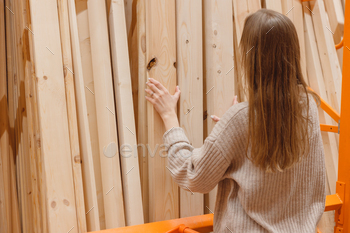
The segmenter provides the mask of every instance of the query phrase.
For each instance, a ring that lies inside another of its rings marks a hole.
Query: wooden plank
[[[139,0],[125,0],[125,13],[126,25],[128,41],[128,48],[130,64],[131,79],[132,89],[133,104],[134,108],[134,114],[135,122],[138,122],[138,65],[138,55],[139,51],[138,42],[138,32],[137,28],[138,22],[138,15],[137,11],[138,11]],[[136,123],[136,134],[138,134],[138,126]],[[142,114],[146,114],[143,111]],[[142,22],[145,24],[145,21]],[[110,1],[112,0],[107,0]]]
[[[26,175],[31,178],[31,194],[33,208],[32,212],[27,214],[32,215],[32,219],[34,227],[34,232],[43,232],[43,221],[46,220],[44,212],[42,211],[43,205],[41,197],[42,195],[40,188],[40,174],[38,171],[38,157],[40,153],[37,145],[35,136],[38,129],[38,125],[36,121],[37,115],[34,109],[34,94],[35,96],[34,86],[32,82],[32,75],[34,72],[34,68],[32,60],[34,60],[33,54],[32,37],[31,29],[29,27],[28,21],[30,17],[29,11],[27,9],[27,2],[22,1],[18,4],[21,8],[21,12],[27,12],[22,18],[22,29],[23,33],[22,40],[23,47],[22,50],[23,54],[24,80],[23,82],[24,84],[26,103],[26,111],[28,123],[28,136],[29,146],[28,150],[30,158],[28,163],[30,166],[29,174]]]
[[[325,85],[328,95],[329,103],[335,110],[339,112],[340,108],[341,98],[341,82],[342,76],[339,64],[338,59],[336,59],[336,53],[334,43],[332,37],[332,33],[327,29],[326,14],[323,0],[316,1],[311,1],[309,9],[313,12],[312,17],[314,25],[315,34],[317,42],[323,73]]]
[[[86,222],[86,218],[84,202],[84,194],[82,174],[81,161],[80,149],[79,144],[79,137],[76,106],[74,78],[73,73],[73,67],[72,52],[71,44],[69,19],[68,10],[68,0],[58,0],[58,12],[60,29],[62,52],[63,58],[62,56],[63,63],[65,87],[67,107],[68,116],[69,136],[70,141],[71,155],[73,170],[73,174],[75,197],[77,215],[78,227],[78,232],[87,232]]]
[[[202,40],[203,36],[202,31],[202,2],[199,0],[185,1],[187,0],[176,0],[177,40],[177,76],[179,85],[181,92],[178,116],[179,115],[180,126],[184,129],[187,136],[194,147],[198,148],[202,146],[203,142],[203,73]],[[180,189],[180,218],[204,214],[204,203],[203,194],[196,193],[192,193],[187,190]]]
[[[0,112],[0,232],[8,233],[11,232],[11,216],[8,212],[10,204],[10,201],[8,193],[9,189],[8,183],[9,177],[9,172],[8,159],[10,147],[9,136],[9,122],[8,115],[7,92],[7,81],[6,72],[7,68],[6,57],[6,49],[5,26],[5,15],[4,6],[5,8],[4,0],[0,0],[0,109],[2,109]]]
[[[24,40],[23,44],[27,44],[25,52],[26,56],[27,71],[25,84],[26,88],[26,94],[29,99],[27,103],[27,109],[28,117],[32,118],[33,136],[31,139],[31,144],[34,151],[32,155],[31,162],[32,189],[32,193],[35,210],[35,228],[36,232],[48,232],[48,223],[47,219],[48,215],[48,211],[46,201],[45,185],[42,185],[45,179],[42,167],[41,139],[39,122],[37,94],[35,85],[36,81],[34,59],[33,36],[34,38],[33,30],[31,26],[30,4],[27,0],[25,6],[23,4],[23,12],[26,12],[25,16],[25,25],[28,25],[24,32],[29,36],[25,37],[29,41]]]
[[[249,0],[245,1],[233,0],[234,25],[234,38],[235,72],[235,91],[238,97],[238,101],[243,101],[247,100],[243,89],[244,85],[242,72],[241,65],[241,61],[242,57],[239,48],[239,46],[243,30],[245,20],[248,15],[253,13],[261,9],[261,0]]]
[[[73,64],[77,106],[77,113],[78,117],[80,146],[82,157],[82,167],[84,186],[84,193],[87,231],[95,231],[100,230],[99,211],[97,197],[94,168],[93,163],[93,157],[88,117],[86,102],[84,82],[83,70],[79,40],[78,28],[75,4],[73,0],[68,0],[69,21],[70,27],[70,33],[72,45]]]
[[[306,63],[305,45],[304,30],[304,25],[303,20],[304,22],[303,10],[303,6],[300,0],[282,0],[282,13],[289,17],[294,24],[295,27],[298,35],[298,37],[300,48],[300,60],[302,72],[303,75],[305,80],[307,80]]]
[[[15,18],[13,10],[15,9],[15,5],[13,1],[7,0],[5,4],[6,8],[4,8],[6,17],[6,39],[7,47],[6,51],[7,59],[7,82],[8,86],[7,90],[8,112],[8,125],[9,145],[10,145],[8,155],[4,154],[5,158],[2,163],[5,164],[4,182],[5,184],[5,194],[7,197],[8,205],[6,205],[8,217],[10,232],[21,232],[21,221],[20,217],[21,211],[19,207],[19,201],[21,201],[21,190],[19,189],[20,183],[17,175],[16,174],[16,170],[19,166],[16,167],[16,140],[15,135],[17,114],[16,110],[17,102],[17,90],[15,82],[17,82],[16,55],[16,49]]]
[[[238,43],[236,44],[239,44],[241,39],[242,34],[245,20],[248,15],[253,13],[261,9],[261,1],[259,0],[249,0],[245,1],[233,0],[234,21],[235,23],[236,36]]]
[[[282,5],[281,0],[265,0],[266,8],[269,9],[276,11],[280,13],[282,13]]]
[[[231,105],[234,97],[234,92],[235,88],[234,83],[234,62],[233,58],[234,54],[233,47],[233,23],[232,0],[217,0],[213,1],[204,1],[204,33],[205,39],[204,43],[205,53],[205,69],[204,74],[206,78],[206,95],[208,120],[207,121],[207,130],[208,136],[216,123],[209,117],[212,115],[216,115],[220,117],[226,112]],[[216,188],[209,195],[206,207],[210,209],[210,211],[214,211],[216,195]]]
[[[145,223],[149,223],[149,203],[148,162],[148,156],[146,146],[148,142],[147,111],[147,101],[144,92],[142,92],[138,94],[137,115],[137,131],[138,151],[140,167],[141,186],[142,192],[142,196],[144,219]],[[137,89],[141,90],[145,90],[147,88],[146,83],[147,79],[146,58],[146,5],[145,0],[139,0],[137,4],[137,54],[138,60],[137,67],[138,65],[137,74]],[[133,87],[135,84],[133,82]]]
[[[327,12],[330,25],[329,27],[332,31],[334,33],[333,35],[334,43],[337,44],[341,42],[344,32],[344,12],[341,0],[326,0],[325,3],[326,10]],[[338,50],[337,49],[337,53],[340,66],[342,69],[343,57],[343,48],[342,48]]]
[[[87,0],[77,0],[76,3],[77,18],[81,57],[82,66],[83,68],[83,76],[84,82],[86,103],[87,109],[87,114],[89,123],[90,139],[93,158],[93,162],[95,177],[96,189],[98,205],[98,210],[100,222],[100,229],[106,229],[105,222],[104,199],[104,195],[102,187],[101,168],[100,162],[99,145],[97,127],[96,105],[95,103],[94,86],[92,64],[91,46],[90,37],[89,24],[88,19]],[[92,208],[92,206],[88,209]]]
[[[112,0],[109,14],[110,36],[113,66],[115,98],[117,109],[118,135],[120,146],[120,157],[122,169],[123,187],[126,223],[127,226],[143,224],[144,222],[142,206],[142,196],[140,180],[139,165],[137,149],[136,132],[134,113],[131,79],[129,60],[127,34],[125,18],[124,4],[123,0],[113,1]]]
[[[112,78],[108,32],[106,6],[105,1],[93,0],[88,0],[88,14],[90,34],[91,46],[92,64],[94,83],[95,100],[97,117],[98,137],[100,148],[99,152],[100,156],[101,165],[102,183],[104,199],[105,220],[107,229],[125,226],[125,222],[122,185],[121,179],[119,158],[118,153],[118,143],[115,113],[115,107]]]
[[[146,57],[148,65],[148,70],[147,77],[155,79],[159,81],[173,94],[176,86],[176,70],[175,66],[176,60],[175,8],[175,0],[146,0]],[[149,222],[179,218],[179,203],[178,186],[173,180],[170,173],[167,168],[167,157],[163,154],[166,149],[165,146],[161,146],[163,142],[162,137],[165,131],[164,125],[159,115],[150,103],[148,103],[147,113],[148,115],[148,129],[149,159]]]
[[[35,35],[33,39],[35,58],[36,89],[38,97],[38,110],[40,122],[41,145],[41,149],[43,161],[41,161],[44,172],[44,176],[43,185],[45,185],[47,211],[48,230],[50,233],[59,232],[78,232],[75,203],[73,179],[69,136],[66,101],[65,94],[64,79],[59,27],[58,21],[57,2],[30,0],[30,9],[32,26],[32,30]]]
[[[26,39],[24,31],[26,31],[24,20],[25,16],[25,12],[22,7],[22,1],[13,6],[12,10],[14,13],[15,26],[13,31],[15,38],[14,37],[15,44],[13,57],[15,57],[14,70],[15,70],[14,79],[14,95],[16,114],[15,130],[16,146],[16,154],[17,158],[16,163],[18,167],[18,172],[17,176],[19,180],[21,204],[21,214],[22,228],[30,231],[34,231],[34,222],[33,207],[32,192],[33,194],[32,184],[30,159],[31,155],[29,151],[30,147],[29,143],[31,131],[28,124],[32,119],[28,118],[27,109],[27,105],[25,89],[25,69],[27,57],[25,52],[26,50]]]

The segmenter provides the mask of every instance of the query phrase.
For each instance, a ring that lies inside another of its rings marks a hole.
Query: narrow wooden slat
[[[136,132],[133,103],[128,48],[127,34],[125,18],[124,4],[123,0],[113,1],[111,3],[109,14],[110,36],[113,66],[115,98],[117,109],[118,135],[120,146],[120,157],[122,169],[123,188],[126,224],[128,226],[143,224],[144,222],[142,206],[142,196],[140,180],[139,165],[137,149]]]
[[[175,66],[176,60],[176,45],[175,22],[175,0],[146,0],[146,56],[148,67],[147,78],[153,78],[161,82],[172,94],[175,92],[176,80],[176,70]],[[167,149],[162,144],[162,137],[165,132],[164,125],[159,115],[149,102],[147,111],[148,117],[148,134],[149,156],[149,222],[179,218],[179,203],[178,186],[172,179],[170,172],[167,168],[167,159],[163,152]]]
[[[32,26],[32,30],[35,35],[33,39],[35,58],[36,89],[38,97],[38,109],[40,122],[41,144],[41,148],[43,160],[41,161],[44,172],[44,178],[42,183],[45,187],[47,197],[46,201],[48,210],[48,229],[49,233],[60,232],[78,232],[75,203],[72,167],[69,137],[66,100],[65,95],[64,79],[61,48],[59,27],[58,23],[57,2],[47,1],[30,0],[30,9]]]
[[[184,130],[192,145],[197,148],[203,145],[203,69],[202,46],[203,35],[202,32],[202,2],[199,0],[185,1],[187,0],[176,0],[177,38],[177,73],[178,81],[181,92],[178,116],[179,114],[180,125]],[[180,189],[180,218],[201,215],[204,213],[204,203],[203,194],[193,193],[189,190]]]
[[[233,68],[234,64],[233,37],[233,23],[232,0],[217,0],[213,1],[204,1],[204,32],[205,40],[204,44],[205,52],[205,67],[204,74],[206,77],[206,91],[205,96],[207,103],[207,112],[208,116],[207,123],[208,136],[216,123],[209,117],[212,115],[216,115],[220,117],[225,113],[232,104],[235,89],[234,82],[234,74],[235,72]],[[215,189],[209,193],[209,198],[206,202],[207,207],[212,211],[214,211],[216,195],[216,189]]]
[[[98,210],[100,222],[100,229],[105,229],[106,228],[105,224],[104,195],[102,187],[101,171],[99,146],[97,126],[96,105],[95,101],[94,86],[92,63],[91,47],[89,26],[87,5],[87,1],[83,0],[75,1],[76,5],[77,19],[79,38],[82,67],[83,67],[83,74],[85,93],[87,112],[88,120],[89,124],[90,138],[93,160],[93,164],[95,176],[96,190],[98,205]],[[88,211],[93,207],[91,206],[86,210]]]
[[[300,59],[302,71],[304,77],[307,81],[306,63],[305,44],[304,32],[303,11],[303,5],[300,0],[282,0],[282,13],[289,17],[292,21],[293,22],[297,32],[300,48],[300,55],[301,55]]]
[[[33,121],[33,136],[31,144],[34,150],[33,156],[31,159],[31,167],[33,190],[32,189],[33,201],[36,216],[35,223],[35,228],[37,232],[48,232],[48,220],[47,222],[48,212],[46,200],[45,185],[41,185],[44,180],[44,172],[42,166],[41,140],[39,120],[38,102],[37,98],[38,98],[35,85],[36,81],[34,59],[33,36],[34,38],[33,30],[31,26],[30,4],[29,1],[26,1],[25,7],[23,1],[23,11],[27,13],[25,14],[26,18],[25,20],[26,30],[25,32],[28,36],[27,41],[22,42],[27,45],[25,52],[27,59],[27,72],[28,78],[26,75],[26,94],[29,88],[27,97],[30,101],[27,105],[28,118],[30,114]]]
[[[71,155],[73,170],[73,174],[75,197],[77,216],[78,226],[78,232],[82,233],[87,231],[86,222],[86,218],[84,202],[84,194],[82,174],[81,161],[80,149],[79,144],[79,136],[78,127],[76,106],[74,78],[73,73],[73,67],[72,52],[71,44],[69,19],[68,10],[68,0],[58,0],[58,12],[60,29],[62,52],[63,58],[62,56],[64,74],[66,98],[67,106],[68,117],[69,135],[70,143]]]
[[[147,113],[147,102],[145,98],[145,94],[143,90],[146,89],[147,74],[146,63],[146,5],[145,0],[139,0],[137,4],[137,52],[138,60],[137,67],[138,65],[137,74],[137,89],[141,91],[138,95],[137,114],[137,130],[138,152],[139,158],[142,195],[144,218],[145,223],[149,223],[149,188],[148,177],[148,154],[146,146],[148,142]],[[133,82],[133,86],[135,85]]]
[[[10,201],[7,194],[8,192],[8,181],[4,181],[9,178],[9,169],[7,161],[8,160],[10,143],[9,142],[9,123],[8,114],[7,93],[6,60],[6,49],[5,26],[5,13],[4,9],[5,7],[4,0],[0,0],[0,110],[1,108],[0,115],[0,232],[8,233],[11,229],[11,217],[8,213],[8,206],[10,205]]]
[[[29,231],[34,231],[34,218],[33,211],[32,188],[32,183],[30,161],[31,154],[29,150],[30,148],[29,142],[32,129],[27,126],[31,125],[27,123],[33,119],[28,118],[27,109],[27,105],[25,89],[25,68],[27,59],[28,59],[24,51],[26,51],[26,37],[24,31],[26,31],[24,20],[25,16],[25,12],[22,7],[22,2],[19,2],[13,6],[15,25],[13,33],[14,33],[16,47],[14,49],[15,65],[14,70],[15,70],[14,83],[14,97],[16,105],[16,120],[15,124],[16,152],[17,159],[16,163],[19,171],[18,175],[21,195],[21,217],[23,229],[27,229]]]
[[[239,49],[239,46],[242,35],[245,20],[248,15],[254,13],[260,9],[261,9],[261,0],[249,0],[245,1],[233,0],[234,25],[234,42],[235,66],[234,70],[235,74],[235,91],[238,97],[238,101],[245,101],[247,98],[243,89],[244,86],[241,63],[242,56]]]
[[[93,158],[89,126],[84,83],[83,70],[79,40],[76,10],[74,0],[68,0],[69,23],[70,29],[70,34],[72,45],[73,64],[74,76],[75,88],[76,92],[77,110],[79,129],[79,134],[80,146],[82,157],[82,176],[84,183],[84,194],[85,204],[86,226],[88,231],[95,231],[100,230],[99,212],[95,179],[95,176],[93,164]]]
[[[102,183],[104,199],[105,220],[107,229],[125,226],[125,222],[122,183],[120,169],[116,120],[115,106],[112,79],[112,75],[109,44],[107,20],[106,6],[105,1],[93,0],[88,0],[88,12],[91,46],[92,64],[94,83],[94,88],[97,118],[98,138],[100,147],[99,151],[101,164]]]

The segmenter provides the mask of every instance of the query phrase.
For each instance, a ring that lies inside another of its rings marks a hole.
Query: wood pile
[[[162,143],[164,127],[160,117],[144,97],[147,79],[152,77],[160,81],[173,93],[177,84],[182,92],[178,108],[178,115],[180,123],[194,147],[199,147],[215,125],[209,115],[222,116],[230,106],[235,95],[243,102],[246,98],[240,86],[241,80],[240,54],[238,48],[245,20],[248,15],[262,8],[272,9],[288,16],[295,23],[301,47],[303,73],[311,88],[336,110],[340,111],[341,74],[343,49],[336,51],[334,45],[341,41],[344,25],[344,0],[318,0],[302,2],[298,0],[83,0],[0,0],[0,233],[36,232],[68,232],[73,233],[94,231],[214,212],[216,189],[207,194],[195,194],[188,190],[181,190],[172,179],[167,166],[166,149]],[[328,195],[335,193],[338,162],[338,134],[322,132],[326,159]],[[326,212],[319,225],[321,232],[333,232],[334,213]],[[337,125],[331,118],[320,109],[319,114],[321,123]]]

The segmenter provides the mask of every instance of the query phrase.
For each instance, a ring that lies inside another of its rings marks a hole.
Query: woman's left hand
[[[176,108],[180,95],[180,91],[178,86],[176,87],[175,94],[171,95],[167,89],[159,82],[156,80],[152,78],[151,77],[147,83],[146,82],[147,86],[151,89],[145,89],[146,93],[150,95],[145,97],[149,102],[151,102],[156,110],[160,115],[163,120],[164,121],[169,118],[175,116],[177,120],[176,112]]]

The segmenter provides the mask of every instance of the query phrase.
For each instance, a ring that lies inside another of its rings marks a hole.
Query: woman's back
[[[215,223],[214,228],[215,232],[224,232],[228,228],[233,232],[313,232],[324,210],[325,200],[325,165],[322,141],[319,127],[317,105],[311,98],[309,116],[313,125],[310,129],[310,150],[308,155],[302,158],[300,162],[282,172],[267,172],[255,166],[246,156],[246,149],[248,122],[248,103],[246,102],[233,106],[225,115],[218,124],[210,137],[216,138],[216,143],[223,153],[233,153],[231,163],[219,183],[214,217]],[[240,135],[232,135],[232,132],[239,132]],[[251,150],[248,148],[248,157]]]

